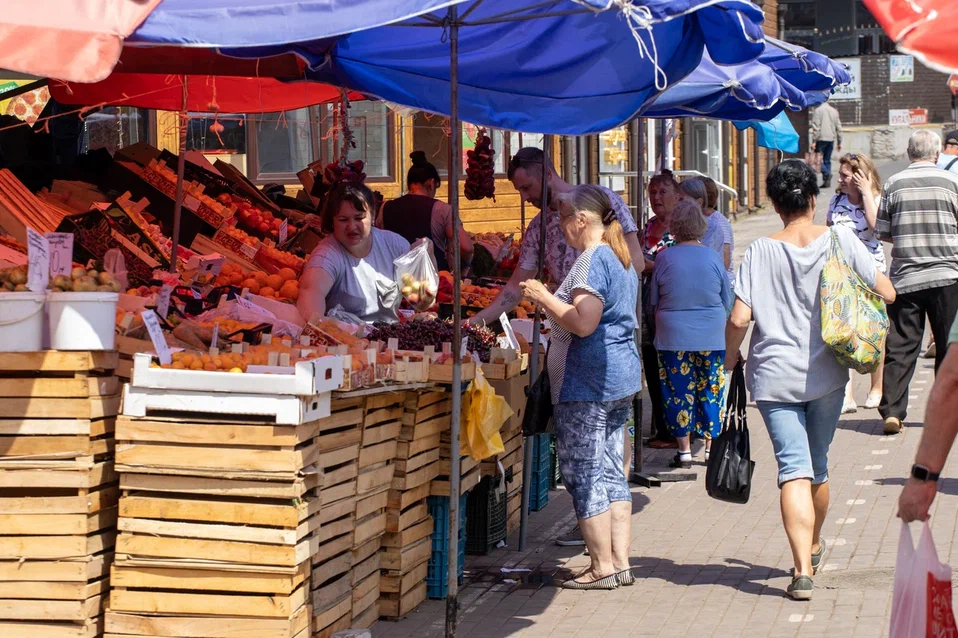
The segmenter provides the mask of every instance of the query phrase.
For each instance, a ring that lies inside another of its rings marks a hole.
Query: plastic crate
[[[441,599],[445,598],[448,592],[447,580],[448,568],[448,558],[446,552],[438,551],[434,551],[429,561],[426,580],[427,588],[427,597],[431,599]],[[465,558],[464,543],[460,543],[461,547],[458,558],[458,581],[461,586],[464,576],[464,566]]]
[[[434,530],[431,536],[433,551],[446,552],[448,548],[449,526],[449,497],[431,496],[427,498],[427,508],[434,521]],[[467,520],[467,505],[468,493],[461,496],[459,510],[460,515],[459,525],[460,529],[459,542],[464,547],[466,534]]]
[[[501,476],[485,476],[469,495],[466,508],[467,514],[466,553],[474,555],[485,555],[506,537],[507,509],[507,501],[506,494],[501,487],[503,481]]]
[[[544,433],[533,436],[533,456],[532,471],[534,474],[549,471],[551,462],[551,445],[552,435],[549,433]]]
[[[548,502],[549,488],[552,476],[547,472],[534,473],[531,480],[529,496],[529,511],[533,512],[541,510]]]

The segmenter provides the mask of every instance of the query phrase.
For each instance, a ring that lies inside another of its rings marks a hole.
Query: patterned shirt
[[[725,216],[716,210],[706,218],[708,224],[706,232],[701,241],[702,244],[714,249],[724,259],[724,246],[729,245],[730,255],[734,254],[734,238],[731,224]],[[726,274],[730,284],[734,283],[734,271],[730,260],[729,266],[726,270]]]
[[[884,187],[876,228],[880,239],[894,241],[890,278],[898,293],[907,293],[949,285],[958,279],[958,175],[938,168],[930,162],[915,162],[903,171],[889,178]]]
[[[863,206],[856,206],[851,203],[846,194],[842,193],[833,196],[830,202],[826,220],[830,225],[839,226],[844,226],[854,231],[873,257],[880,272],[886,272],[886,264],[884,250],[875,229],[870,228],[866,219]],[[881,203],[880,194],[875,199],[879,207]]]
[[[603,304],[602,316],[594,332],[586,337],[578,337],[565,330],[553,317],[547,365],[554,403],[567,402],[600,402],[613,401],[633,395],[640,390],[640,363],[634,337],[636,322],[635,308],[638,291],[638,278],[633,267],[625,270],[613,251],[607,244],[599,244],[584,251],[576,260],[555,294],[560,301],[571,305],[576,290],[582,290],[598,298]]]
[[[540,212],[530,223],[522,239],[517,268],[527,270],[538,270],[539,235],[543,213],[547,215],[546,240],[545,269],[547,276],[558,282],[563,281],[571,270],[572,266],[580,254],[578,250],[568,246],[560,224],[560,216],[557,211],[548,210]],[[619,195],[607,188],[601,187],[609,197],[613,208],[625,234],[637,231],[637,226],[627,205]]]

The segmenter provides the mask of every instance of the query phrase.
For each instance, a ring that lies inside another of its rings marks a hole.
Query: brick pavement
[[[552,539],[575,522],[569,497],[563,490],[552,492],[546,509],[531,516],[527,551],[518,552],[515,534],[508,539],[509,546],[484,557],[467,557],[465,585],[460,589],[460,637],[485,638],[513,636],[594,636],[799,637],[810,636],[875,637],[887,635],[893,576],[900,526],[895,516],[898,495],[913,458],[927,395],[933,381],[933,361],[921,359],[910,391],[910,415],[902,435],[883,437],[877,410],[862,410],[841,420],[830,453],[831,506],[823,535],[832,543],[823,570],[815,579],[814,600],[800,603],[784,597],[792,562],[779,513],[774,456],[762,420],[753,406],[749,411],[753,456],[757,463],[751,500],[747,505],[730,505],[710,499],[704,491],[704,467],[699,449],[696,482],[664,484],[658,488],[634,488],[632,560],[637,585],[608,592],[563,591],[553,584],[587,565],[588,560],[578,548],[557,548]],[[932,526],[940,558],[947,563],[955,559],[958,479],[945,478],[932,515]],[[372,634],[384,638],[443,636],[445,601],[428,601],[403,622],[378,622]],[[739,256],[750,239],[772,232],[777,220],[768,216],[736,223]],[[502,567],[533,569],[526,582],[508,584]],[[646,451],[646,467],[664,466],[671,451]],[[857,397],[863,403],[868,385],[867,378],[856,375]],[[954,455],[944,471],[946,477],[958,474],[958,455]]]

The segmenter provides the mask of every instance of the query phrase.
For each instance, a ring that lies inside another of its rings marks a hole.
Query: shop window
[[[198,151],[205,154],[245,154],[247,150],[246,123],[246,116],[241,114],[226,114],[202,113],[190,112],[188,117],[186,149]],[[219,123],[223,128],[218,135],[211,128],[214,123]]]
[[[350,127],[357,147],[348,149],[348,160],[362,160],[365,165],[364,171],[369,179],[387,179],[392,177],[393,156],[392,151],[392,116],[386,104],[379,101],[368,100],[352,102],[348,110]],[[325,161],[332,161],[339,156],[341,140],[337,119],[338,108],[333,105],[328,105],[322,109],[322,136],[325,146]]]
[[[247,135],[253,142],[253,156],[249,162],[250,172],[257,181],[275,181],[292,182],[296,181],[295,174],[313,161],[318,156],[318,152],[312,119],[314,111],[307,108],[287,112],[263,114],[249,117],[249,122],[252,130],[247,131]]]
[[[148,139],[148,114],[146,109],[109,106],[87,114],[83,120],[83,128],[80,143],[80,153],[85,153],[89,151],[104,148],[112,154],[122,148]]]

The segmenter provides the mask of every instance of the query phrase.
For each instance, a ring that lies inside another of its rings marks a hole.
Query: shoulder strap
[[[952,167],[957,163],[958,163],[958,157],[954,158],[954,160],[953,158],[945,168],[945,170],[951,170]]]

